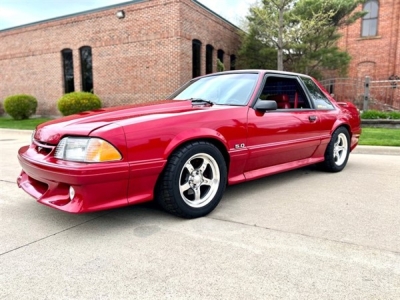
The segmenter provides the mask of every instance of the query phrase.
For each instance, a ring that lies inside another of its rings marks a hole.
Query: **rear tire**
[[[350,149],[350,137],[349,133],[347,129],[343,127],[339,127],[339,128],[335,130],[325,152],[325,161],[321,164],[325,170],[329,172],[339,172],[343,170],[347,163],[349,157]]]
[[[172,154],[160,179],[156,195],[157,202],[168,212],[181,217],[188,218],[197,218],[208,214],[218,205],[223,195],[226,186],[227,178],[227,170],[225,161],[223,156],[217,147],[208,142],[202,141],[196,141],[188,144],[177,150]]]

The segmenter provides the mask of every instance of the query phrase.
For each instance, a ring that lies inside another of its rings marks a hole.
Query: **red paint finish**
[[[323,161],[326,148],[336,128],[343,126],[348,129],[351,137],[351,150],[357,145],[361,131],[359,113],[352,104],[339,104],[315,81],[332,104],[331,109],[316,109],[306,87],[301,84],[301,74],[258,70],[217,73],[196,79],[192,82],[204,80],[223,80],[234,76],[243,77],[243,87],[230,86],[223,92],[224,87],[222,82],[218,100],[211,104],[201,100],[164,100],[146,104],[117,107],[82,113],[42,124],[36,130],[32,144],[21,148],[18,153],[18,158],[23,170],[17,180],[19,186],[39,202],[48,206],[73,213],[96,211],[149,201],[153,199],[156,184],[171,154],[185,143],[196,140],[206,140],[216,145],[225,156],[228,169],[228,184],[234,184]],[[105,140],[116,148],[122,156],[121,160],[108,162],[88,163],[56,158],[55,151],[58,144],[63,137],[95,137]],[[294,94],[290,101],[297,103],[291,108],[264,111],[254,108],[260,99],[267,77],[287,77],[303,89],[303,104],[305,99],[310,103],[307,109],[297,108],[298,94]],[[71,186],[76,193],[71,201],[69,193]],[[184,94],[181,90],[172,97]],[[184,91],[192,87],[190,82]],[[223,95],[230,95],[223,100]]]

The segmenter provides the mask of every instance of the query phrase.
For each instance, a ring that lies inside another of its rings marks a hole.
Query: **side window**
[[[192,42],[192,76],[193,78],[197,77],[201,75],[201,52],[202,44],[200,40],[194,39]]]
[[[73,57],[73,53],[71,49],[67,48],[61,51],[62,57],[63,74],[64,84],[64,93],[68,93],[73,92],[75,91],[74,82],[74,74]]]
[[[290,78],[277,76],[268,76],[265,83],[260,96],[260,100],[275,100],[277,103],[278,109],[308,109],[311,107],[298,80],[294,78]]]
[[[92,48],[89,46],[85,46],[80,48],[81,69],[82,83],[82,91],[87,92],[93,92],[93,74],[92,53]]]
[[[206,74],[214,73],[213,72],[213,57],[214,47],[212,45],[208,44],[206,46]]]
[[[326,110],[333,109],[335,108],[332,104],[324,94],[314,82],[311,78],[307,78],[303,77],[301,78],[305,85],[314,103],[316,109]]]
[[[366,2],[365,3],[363,7],[363,11],[366,11],[368,13],[363,17],[362,22],[362,27],[361,36],[363,37],[376,36],[378,32],[378,20],[379,4],[377,0],[370,0]]]

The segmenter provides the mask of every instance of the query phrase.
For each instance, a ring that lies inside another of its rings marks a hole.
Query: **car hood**
[[[193,106],[191,101],[161,100],[159,101],[149,102],[140,104],[102,109],[86,112],[84,112],[44,123],[38,126],[35,133],[34,138],[42,143],[57,144],[62,137],[66,135],[87,136],[92,132],[97,129],[122,120],[149,115],[186,112],[191,110],[200,109],[200,106]]]

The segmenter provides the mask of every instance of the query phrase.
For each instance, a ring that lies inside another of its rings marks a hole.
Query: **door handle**
[[[309,116],[309,121],[312,122],[316,122],[317,120],[317,116],[313,115]]]

